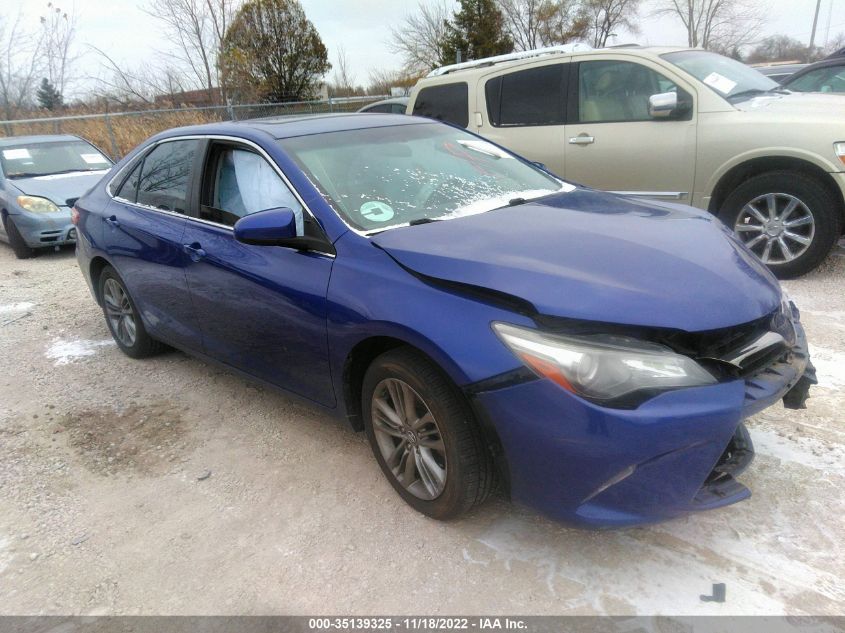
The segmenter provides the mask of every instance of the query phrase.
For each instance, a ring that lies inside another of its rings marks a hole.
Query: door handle
[[[120,223],[115,215],[113,215],[105,219],[106,223],[113,227],[117,227],[121,224]]]
[[[575,137],[571,137],[569,140],[569,144],[584,145],[591,144],[595,141],[594,137],[585,133],[582,133]]]
[[[183,244],[183,252],[187,254],[193,262],[198,262],[207,255],[206,253],[199,243],[195,242],[191,244]]]

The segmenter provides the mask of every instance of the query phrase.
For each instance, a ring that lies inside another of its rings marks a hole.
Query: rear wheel
[[[27,245],[11,218],[5,215],[3,218],[4,227],[13,251],[18,259],[27,259],[33,257],[37,254],[37,250]]]
[[[106,266],[101,272],[99,280],[99,294],[107,324],[112,335],[119,348],[126,354],[133,358],[143,358],[159,353],[165,346],[148,335],[139,316],[137,309],[128,292],[123,281],[111,266]]]
[[[833,196],[820,181],[800,173],[783,171],[766,173],[753,177],[738,187],[726,200],[720,217],[755,254],[780,278],[787,279],[802,275],[816,268],[826,256],[841,234],[841,218],[837,203]]]
[[[437,519],[454,518],[480,503],[487,497],[492,486],[493,469],[491,459],[470,409],[457,389],[440,370],[422,355],[408,348],[400,348],[383,354],[374,361],[365,375],[362,392],[365,428],[374,454],[383,472],[399,495],[417,511]]]

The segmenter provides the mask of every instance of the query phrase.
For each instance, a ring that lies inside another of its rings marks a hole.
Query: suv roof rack
[[[543,55],[559,53],[569,53],[589,50],[593,50],[591,46],[581,43],[573,43],[530,50],[489,57],[440,67],[431,71],[427,76],[431,77],[443,75],[460,70],[484,66],[488,66],[504,62],[534,57]]]

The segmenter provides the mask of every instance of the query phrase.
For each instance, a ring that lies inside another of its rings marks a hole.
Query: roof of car
[[[585,50],[547,52],[534,56],[524,56],[516,59],[485,63],[484,59],[475,60],[476,64],[463,68],[457,68],[441,74],[432,74],[422,78],[419,82],[432,83],[447,83],[453,81],[455,76],[466,76],[472,73],[484,73],[489,72],[491,68],[507,68],[561,58],[577,58],[593,56],[599,54],[618,54],[639,57],[656,57],[668,53],[692,50],[702,50],[679,46],[643,46],[635,44],[601,48],[592,48]]]
[[[25,144],[34,144],[61,141],[73,141],[80,140],[78,136],[62,134],[60,135],[38,135],[22,136],[0,137],[0,147],[5,146]]]
[[[366,113],[340,113],[336,114],[292,116],[256,119],[176,128],[163,133],[164,137],[192,134],[225,135],[239,135],[246,129],[261,131],[277,139],[311,135],[342,131],[394,126],[433,123],[430,120],[398,114]]]

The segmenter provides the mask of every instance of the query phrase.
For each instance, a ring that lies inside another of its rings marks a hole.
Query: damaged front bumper
[[[750,491],[735,479],[753,461],[754,447],[742,420],[783,398],[787,407],[803,406],[815,377],[804,333],[796,314],[790,346],[750,375],[713,385],[665,392],[631,410],[611,409],[595,405],[569,393],[548,380],[538,378],[509,382],[487,390],[468,392],[479,417],[494,428],[499,441],[504,472],[513,500],[530,506],[555,519],[591,527],[614,527],[655,522],[692,512],[729,505],[750,497]]]

